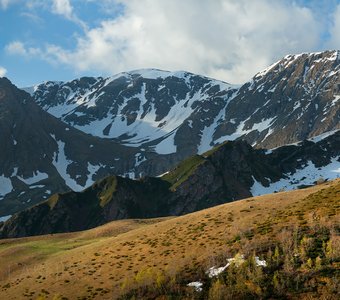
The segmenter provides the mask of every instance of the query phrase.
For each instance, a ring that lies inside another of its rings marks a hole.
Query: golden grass
[[[110,299],[118,297],[123,291],[122,286],[130,287],[139,272],[147,270],[154,273],[161,272],[172,274],[184,269],[203,264],[223,253],[228,255],[236,249],[238,238],[245,238],[252,242],[252,235],[256,235],[256,241],[269,242],[279,229],[290,223],[299,225],[299,222],[309,220],[311,213],[320,210],[321,217],[326,218],[331,222],[338,216],[338,211],[334,211],[334,205],[328,209],[327,203],[303,200],[308,196],[321,190],[332,187],[339,191],[340,179],[332,182],[302,190],[291,191],[251,198],[214,207],[180,217],[144,220],[130,220],[116,221],[88,231],[0,241],[0,299],[35,299],[42,294],[47,300],[56,297],[72,299]]]

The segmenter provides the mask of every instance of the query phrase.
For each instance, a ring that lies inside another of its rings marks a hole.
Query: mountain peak
[[[321,52],[305,52],[298,54],[290,54],[285,56],[268,67],[261,71],[256,74],[253,78],[260,78],[264,76],[273,72],[278,72],[288,68],[294,68],[298,65],[302,63],[303,64],[308,64],[309,67],[312,68],[315,66],[320,66],[324,65],[328,68],[336,62],[336,66],[339,66],[340,62],[339,56],[340,50],[329,50]]]

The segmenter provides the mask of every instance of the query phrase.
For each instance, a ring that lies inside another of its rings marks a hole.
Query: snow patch
[[[250,118],[249,116],[247,119],[241,122],[240,123],[234,133],[230,135],[220,137],[220,138],[215,141],[216,144],[221,143],[228,140],[234,140],[253,131],[254,130],[258,130],[256,131],[261,132],[265,130],[270,127],[273,122],[276,118],[276,117],[271,118],[267,119],[262,119],[262,121],[258,123],[254,123],[252,127],[249,129],[244,129],[245,124]],[[269,131],[265,138],[272,132]]]
[[[103,165],[92,165],[89,161],[88,163],[88,167],[87,167],[89,175],[87,176],[87,180],[85,185],[84,188],[88,187],[89,186],[94,182],[93,177],[98,171],[102,166]]]
[[[214,266],[208,269],[207,274],[209,278],[215,277],[219,275],[220,274],[225,271],[225,268],[226,270],[228,266],[229,268],[230,263],[228,262],[225,266],[219,267],[218,268],[214,267]]]
[[[33,185],[28,188],[32,189],[39,188],[43,188],[46,186],[44,185]]]
[[[271,71],[274,67],[280,63],[280,61],[278,61],[274,63],[268,67],[261,71],[256,74],[254,78],[257,78],[262,77]]]
[[[233,263],[234,264],[238,267],[239,266],[244,263],[245,259],[244,260],[244,255],[237,254],[234,258],[229,258],[227,259],[227,263],[225,266],[216,268],[217,267],[213,267],[209,268],[207,272],[206,272],[210,279],[211,278],[217,276],[221,273]]]
[[[192,287],[194,287],[195,291],[199,292],[203,291],[202,290],[203,283],[202,283],[198,281],[194,282],[192,282],[188,284],[187,285],[187,286]]]
[[[13,188],[11,180],[3,175],[1,175],[0,178],[0,200],[2,200],[4,196],[12,192]]]
[[[258,266],[266,267],[267,266],[267,262],[265,260],[261,260],[258,256],[255,256],[255,264]]]
[[[213,136],[214,132],[215,132],[220,120],[224,118],[226,108],[229,102],[228,102],[220,112],[209,126],[205,126],[201,134],[201,140],[200,145],[199,145],[197,150],[198,154],[201,154],[207,151],[213,147],[211,145],[213,141]]]
[[[174,138],[175,134],[173,133],[172,133],[154,147],[155,151],[159,154],[169,154],[174,153],[177,151],[177,147],[174,143]]]
[[[140,164],[147,160],[144,155],[140,153],[136,153],[138,154],[135,154],[135,167],[139,166]]]
[[[208,269],[208,270],[206,273],[210,279],[217,276],[226,270],[231,264],[235,264],[236,267],[238,267],[245,262],[245,260],[244,255],[238,254],[233,258],[229,258],[227,259],[227,263],[225,266],[219,267],[214,267],[214,266]],[[265,267],[267,266],[267,262],[265,260],[261,260],[258,256],[255,256],[255,262],[256,266],[260,266]]]
[[[0,222],[5,222],[9,219],[11,219],[9,218],[13,215],[6,215],[8,216],[4,216],[0,217]]]
[[[337,105],[336,104],[340,98],[340,95],[335,95],[335,98],[332,100],[331,105],[330,107],[335,106],[333,105]]]
[[[340,177],[340,161],[339,163],[340,156],[336,157],[337,158],[332,158],[331,162],[327,165],[322,167],[317,168],[312,161],[308,161],[305,166],[300,169],[296,170],[296,172],[291,174],[284,174],[288,178],[283,178],[276,182],[271,183],[268,187],[265,187],[253,177],[254,183],[250,190],[253,196],[257,196],[265,194],[268,194],[280,191],[297,189],[300,185],[313,185],[319,178],[323,178],[326,180],[332,180]]]
[[[18,179],[25,183],[25,184],[30,185],[34,184],[40,181],[48,178],[49,177],[48,174],[39,171],[35,171],[34,173],[33,171],[33,176],[29,178],[25,178],[18,176]]]
[[[52,162],[55,167],[60,175],[65,181],[66,185],[74,191],[80,191],[84,189],[84,187],[78,184],[67,172],[67,167],[73,162],[67,158],[65,154],[65,143],[60,140],[57,140],[55,136],[51,135],[54,138],[58,145],[58,150],[54,155],[53,160]]]
[[[326,132],[317,136],[313,137],[307,140],[314,142],[315,143],[319,142],[324,139],[334,134],[339,131],[340,131],[340,129],[336,129],[338,130],[334,130]]]

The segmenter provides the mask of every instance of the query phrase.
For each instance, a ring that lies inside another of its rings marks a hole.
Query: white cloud
[[[58,15],[60,15],[71,21],[72,21],[79,25],[85,30],[87,30],[87,27],[85,23],[81,20],[78,17],[74,12],[74,8],[71,4],[70,0],[53,0],[52,3],[52,12]]]
[[[315,50],[320,40],[321,27],[310,9],[298,5],[294,2],[262,0],[216,0],[212,1],[198,0],[122,0],[125,7],[124,14],[115,19],[103,21],[98,27],[85,31],[83,36],[76,37],[75,48],[71,50],[55,45],[49,45],[41,49],[24,49],[27,53],[37,51],[41,57],[49,61],[62,63],[70,66],[79,72],[95,71],[110,74],[133,69],[154,67],[171,70],[186,70],[235,83],[243,82],[274,61],[287,54]],[[70,1],[54,0],[54,11],[71,20],[75,16]],[[19,46],[17,51],[25,53]]]
[[[27,55],[27,52],[25,48],[23,43],[19,41],[15,41],[13,42],[12,42],[5,47],[5,50],[10,54],[14,54],[23,55],[21,56]]]
[[[327,47],[333,49],[340,49],[340,5],[338,5],[334,11],[333,18],[333,23],[330,29],[330,38]]]
[[[33,57],[38,55],[40,56],[44,55],[44,52],[38,48],[30,47],[26,47],[22,42],[18,41],[14,41],[10,43],[5,47],[5,51],[9,54],[14,55],[18,55],[26,57]]]
[[[4,10],[5,10],[11,6],[15,5],[13,4],[20,4],[20,6],[18,5],[22,11],[23,10],[26,8],[26,9],[31,10],[37,8],[44,8],[45,10],[51,7],[51,0],[5,0],[0,0],[0,8]]]
[[[73,16],[73,8],[69,0],[53,0],[52,9],[54,13],[62,15],[67,18],[71,19]]]
[[[0,66],[0,77],[4,77],[6,75],[7,71],[4,67]]]

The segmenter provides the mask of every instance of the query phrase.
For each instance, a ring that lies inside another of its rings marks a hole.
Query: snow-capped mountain
[[[256,148],[272,148],[301,141],[325,133],[340,129],[340,87],[338,51],[327,51],[320,53],[289,55],[265,70],[255,75],[253,79],[241,86],[235,86],[216,80],[186,72],[169,72],[151,69],[122,73],[109,78],[96,78],[86,77],[68,82],[46,82],[28,89],[34,100],[26,93],[17,89],[6,79],[0,79],[0,134],[2,141],[0,148],[0,216],[7,215],[48,198],[50,194],[72,190],[79,191],[89,186],[95,181],[111,174],[133,177],[160,175],[190,155],[203,153],[216,145],[228,140],[244,139]]]
[[[122,73],[110,78],[83,78],[68,82],[48,82],[35,86],[32,95],[38,104],[45,110],[71,126],[95,136],[115,139],[121,144],[153,150],[159,154],[180,153],[181,157],[206,151],[215,145],[227,140],[244,139],[254,146],[272,148],[299,141],[340,127],[340,100],[339,79],[340,62],[337,50],[318,53],[289,55],[256,75],[248,82],[241,86],[235,86],[219,81],[185,72],[169,72],[151,69]]]
[[[298,141],[329,131],[340,128],[340,64],[339,51],[327,51],[318,53],[305,53],[298,55],[288,55],[281,60],[254,76],[252,80],[241,87],[236,97],[228,106],[225,119],[227,121],[232,119],[234,124],[226,122],[218,126],[213,137],[222,139],[229,138],[226,133],[234,137],[240,136],[252,144],[267,148],[271,148]]]
[[[223,82],[185,72],[169,72],[150,69],[124,73],[108,78],[83,78],[69,82],[47,82],[34,87],[32,95],[38,104],[46,111],[73,127],[95,136],[114,139],[125,145],[144,148],[154,151],[159,154],[166,154],[178,152],[190,155],[197,151],[197,147],[201,142],[203,130],[206,124],[213,123],[220,114],[226,107],[229,101],[237,91],[237,87]]]

